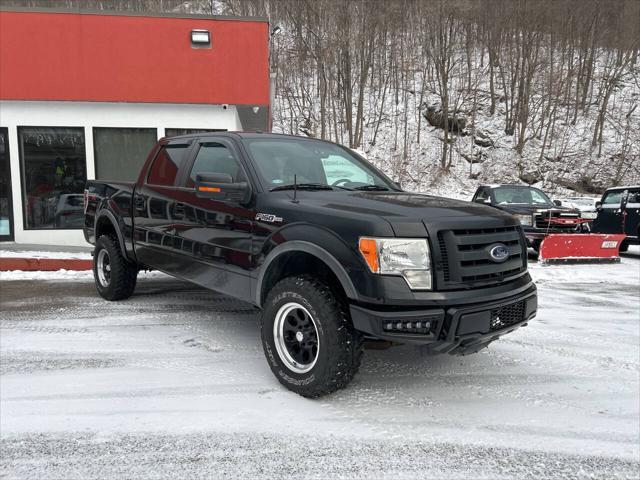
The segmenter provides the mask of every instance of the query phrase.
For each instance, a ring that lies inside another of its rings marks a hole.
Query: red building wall
[[[199,18],[151,17],[66,13],[45,13],[0,11],[0,100],[54,100],[120,102],[140,102],[269,105],[268,26],[267,21],[245,21]],[[212,41],[212,49],[191,49],[190,33],[193,28],[210,30]]]

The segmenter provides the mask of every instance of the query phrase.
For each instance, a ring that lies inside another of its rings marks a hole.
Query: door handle
[[[136,209],[140,211],[144,211],[145,209],[146,202],[144,197],[140,195],[139,195],[135,197],[135,205]]]
[[[175,203],[173,211],[173,217],[176,218],[184,218],[185,211],[184,204],[180,203]]]

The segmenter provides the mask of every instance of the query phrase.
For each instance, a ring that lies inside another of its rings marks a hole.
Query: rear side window
[[[239,163],[234,156],[232,152],[226,145],[216,142],[202,143],[197,154],[187,182],[187,187],[194,187],[197,174],[202,173],[212,173],[227,174],[231,176],[234,182],[244,181],[245,178]]]
[[[166,186],[173,186],[177,176],[180,167],[185,157],[189,144],[164,145],[155,158],[147,178],[147,184]]]

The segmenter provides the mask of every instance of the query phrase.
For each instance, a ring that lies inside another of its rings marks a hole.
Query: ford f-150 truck
[[[476,352],[503,335],[527,324],[537,313],[537,291],[527,270],[526,241],[517,218],[488,206],[407,192],[353,151],[328,141],[275,134],[222,132],[161,139],[151,151],[135,183],[88,181],[86,190],[84,235],[94,246],[94,273],[97,292],[107,300],[123,300],[133,294],[139,269],[154,269],[251,303],[261,310],[262,341],[267,361],[279,382],[305,397],[318,397],[348,385],[360,366],[364,339],[373,338],[399,343],[422,344],[429,353],[466,354]]]
[[[580,232],[587,221],[581,215],[580,209],[563,207],[559,201],[553,201],[542,191],[534,187],[522,185],[481,185],[477,189],[472,199],[473,202],[491,206],[512,214],[518,218],[523,228],[529,247],[538,252],[543,239],[550,234]]]

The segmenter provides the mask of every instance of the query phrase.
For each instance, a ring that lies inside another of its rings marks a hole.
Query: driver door
[[[180,218],[180,225],[175,234],[180,238],[180,249],[186,253],[181,276],[213,290],[243,298],[247,300],[251,299],[250,282],[252,227],[256,213],[253,200],[247,206],[234,202],[199,197],[196,193],[195,186],[196,175],[200,173],[225,174],[231,176],[234,182],[249,181],[244,168],[239,159],[239,152],[233,143],[227,139],[214,137],[200,138],[194,149],[191,165],[186,168],[174,209],[173,218]]]
[[[621,209],[620,209],[624,191],[621,190],[617,191],[611,191],[606,193],[602,200],[602,204],[599,208],[598,214],[593,225],[593,231],[597,233],[622,233],[623,219],[623,215]]]

